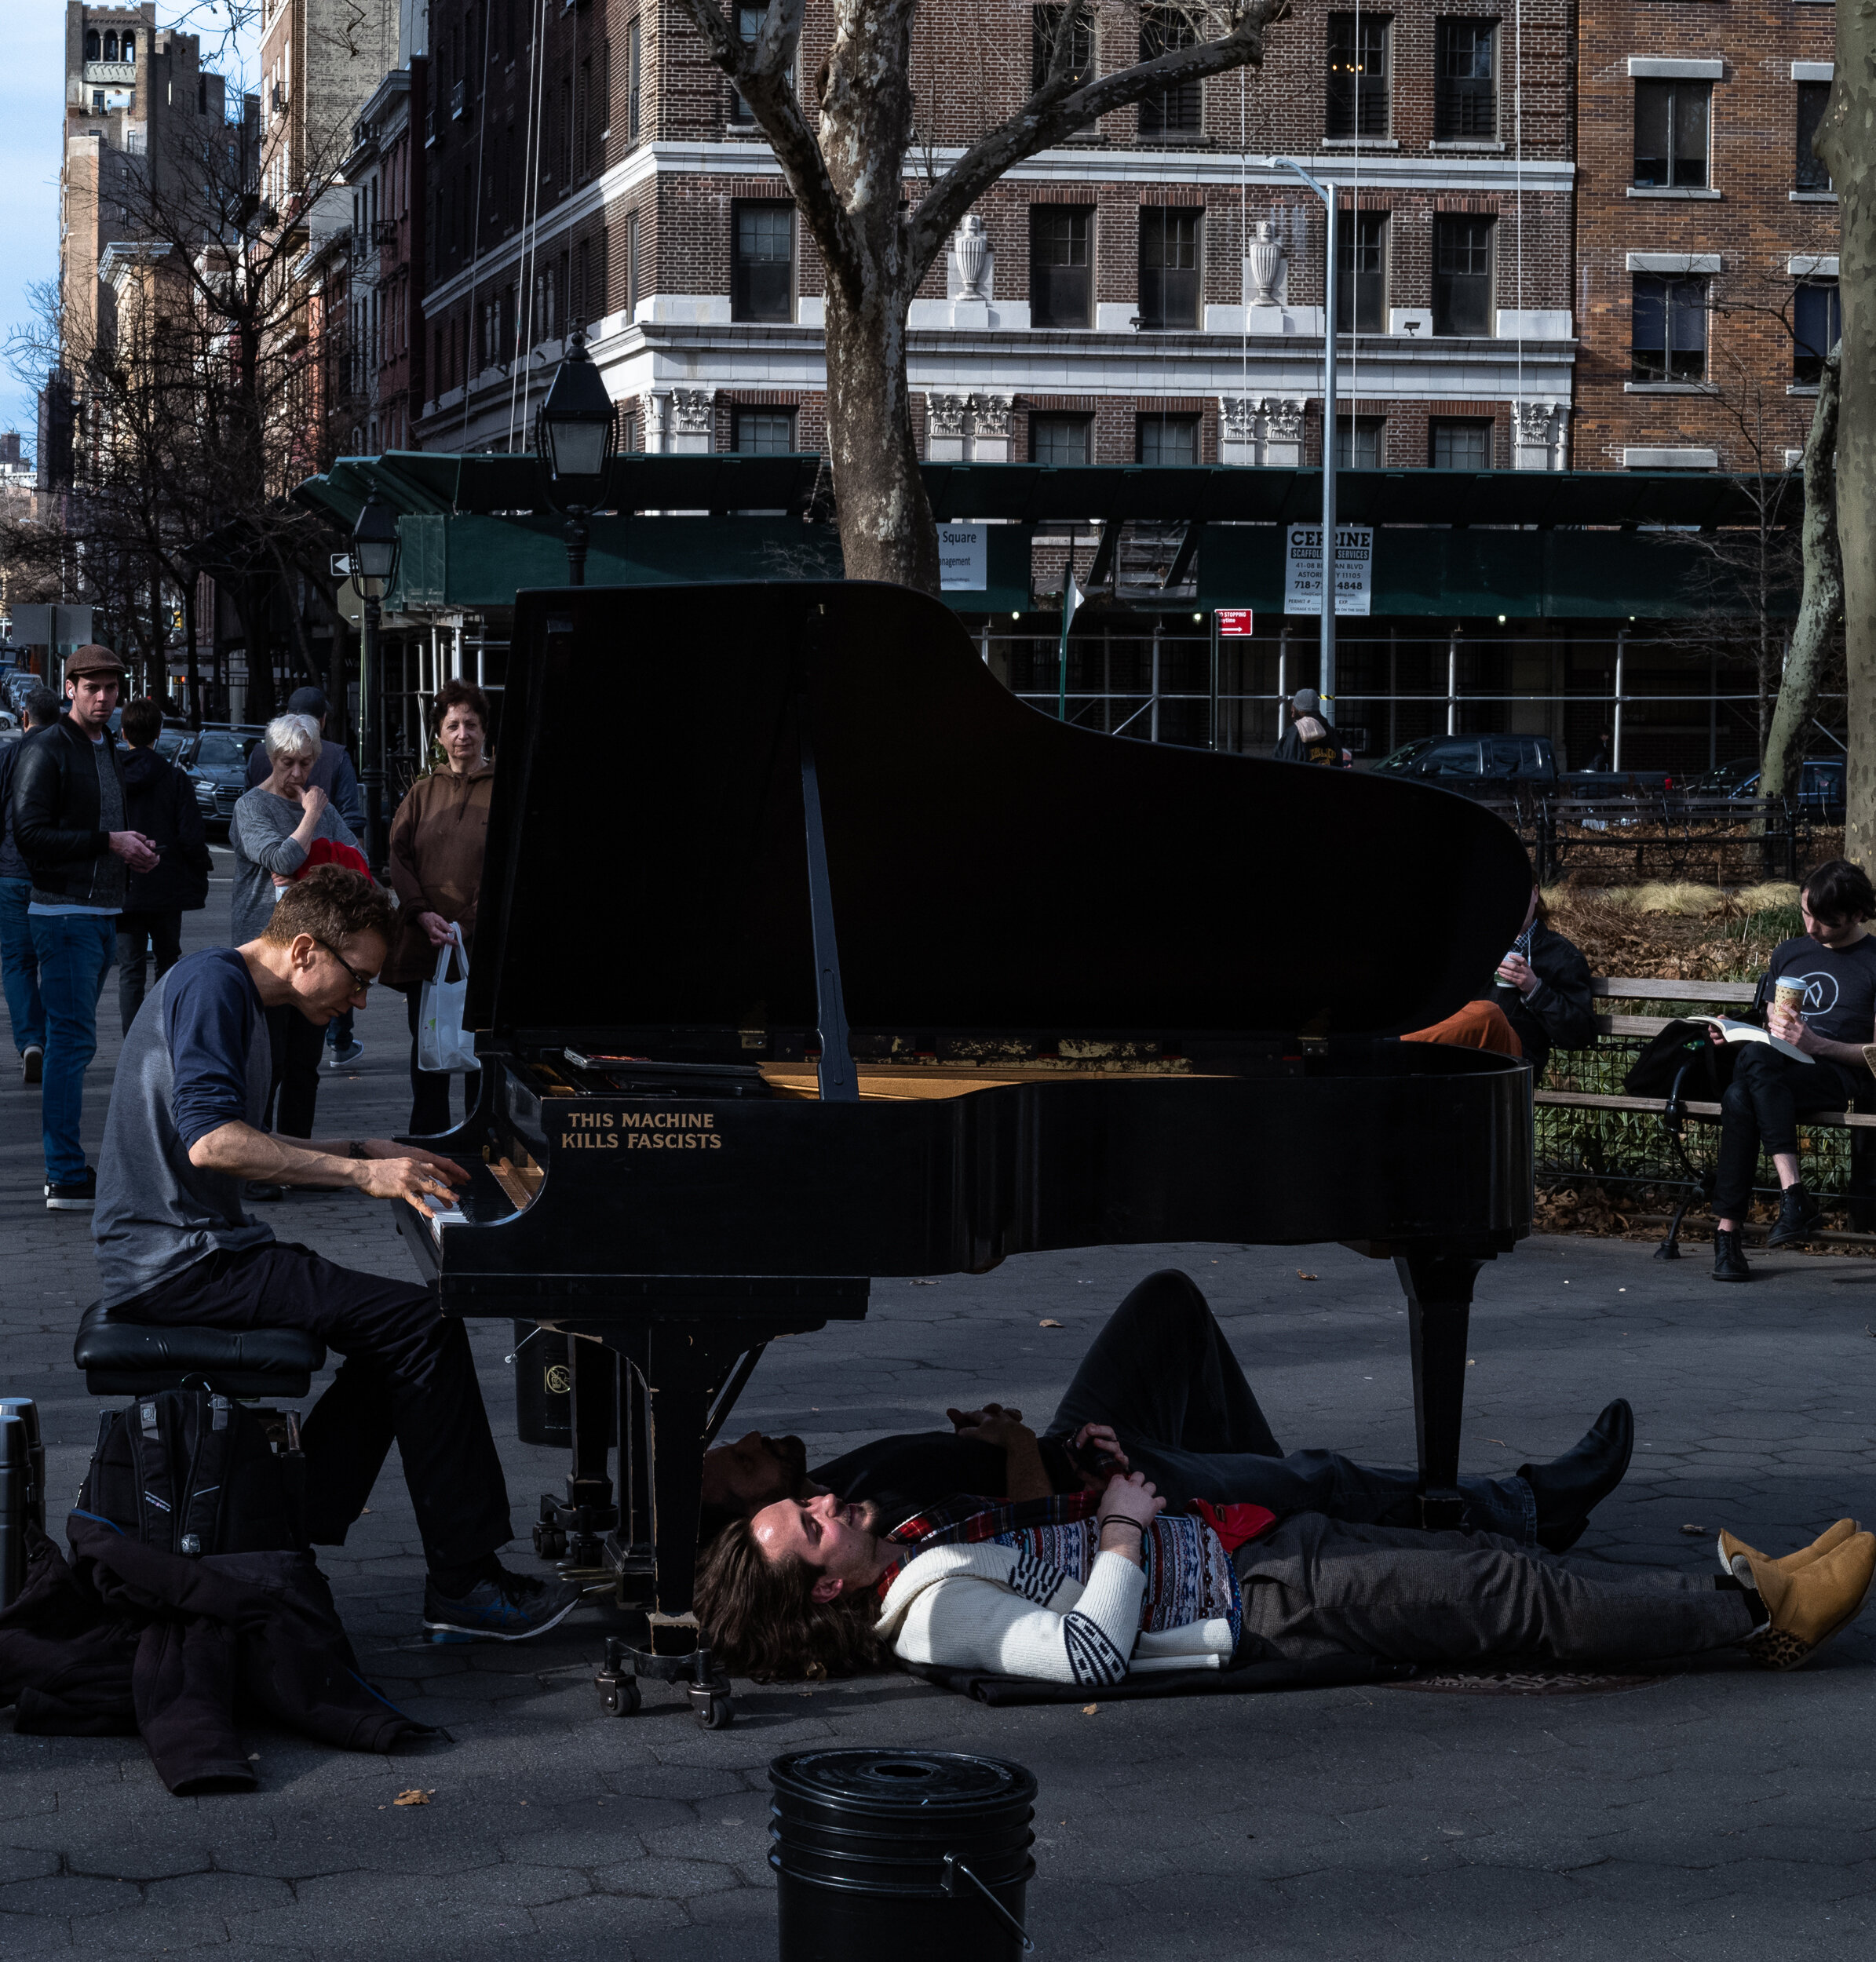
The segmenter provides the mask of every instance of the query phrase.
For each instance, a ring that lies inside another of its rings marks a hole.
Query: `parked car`
[[[174,760],[191,779],[206,826],[226,836],[235,804],[247,789],[247,763],[251,749],[265,737],[265,725],[206,724]]]
[[[1841,822],[1844,819],[1845,793],[1845,766],[1841,758],[1805,760],[1795,801],[1806,812],[1827,822]],[[1755,768],[1749,776],[1743,777],[1728,795],[1743,799],[1756,798],[1760,793],[1761,772]]]
[[[24,733],[20,717],[9,711],[0,710],[0,743],[7,743],[19,740]]]
[[[1756,754],[1733,758],[1684,782],[1683,788],[1690,797],[1731,797],[1746,779],[1757,779],[1760,767]]]
[[[1516,784],[1554,788],[1558,775],[1553,746],[1547,737],[1515,735],[1443,735],[1425,738],[1404,745],[1372,766],[1375,771],[1433,781],[1472,796],[1488,796]]]

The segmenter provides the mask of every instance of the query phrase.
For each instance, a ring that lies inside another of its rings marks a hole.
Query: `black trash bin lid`
[[[870,1813],[918,1814],[973,1813],[1034,1802],[1038,1781],[1027,1768],[1007,1760],[975,1754],[875,1748],[847,1748],[788,1753],[771,1762],[770,1776],[777,1795]]]

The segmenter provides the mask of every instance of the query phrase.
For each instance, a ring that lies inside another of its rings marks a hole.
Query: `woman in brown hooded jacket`
[[[417,1038],[422,985],[434,976],[437,950],[449,940],[452,927],[460,933],[465,952],[472,949],[484,855],[494,771],[487,755],[487,702],[480,688],[453,678],[440,690],[433,712],[446,762],[414,783],[393,820],[389,845],[389,878],[400,903],[397,940],[385,968],[384,979],[406,992],[411,1037],[412,1134],[435,1135],[451,1129],[449,1074],[418,1069]],[[465,1075],[465,1117],[479,1096],[480,1073]]]

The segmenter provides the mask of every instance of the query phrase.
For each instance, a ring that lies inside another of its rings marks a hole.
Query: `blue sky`
[[[63,0],[9,0],[6,60],[0,64],[0,327],[9,327],[27,315],[27,288],[33,281],[56,276],[57,264],[57,182],[60,164],[64,15]],[[31,447],[35,410],[32,394],[0,370],[0,429],[18,429]]]

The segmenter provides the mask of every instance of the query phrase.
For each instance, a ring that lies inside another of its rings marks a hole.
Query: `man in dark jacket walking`
[[[159,979],[179,957],[181,914],[204,907],[213,862],[204,837],[202,815],[192,788],[184,774],[156,753],[153,746],[162,726],[162,713],[155,702],[141,698],[126,705],[120,728],[130,752],[120,758],[130,827],[152,840],[162,859],[153,871],[129,875],[123,913],[118,918],[116,946],[121,1028],[127,1034],[144,996],[146,951],[154,956],[154,979]]]
[[[45,1015],[28,914],[32,879],[8,820],[14,774],[26,738],[0,749],[0,976],[24,1085],[35,1086],[41,1081],[45,1039]],[[27,734],[52,726],[58,719],[59,698],[42,684],[31,690],[25,697],[23,710]]]
[[[53,726],[26,738],[15,769],[9,823],[32,878],[28,914],[46,1015],[46,1035],[42,1101],[47,1209],[90,1212],[95,1203],[96,1173],[86,1162],[80,1130],[85,1070],[97,1051],[96,1007],[115,952],[115,927],[130,873],[153,870],[159,859],[152,841],[129,827],[123,780],[108,726],[126,669],[110,649],[94,644],[78,648],[65,662],[65,684],[71,712]]]

